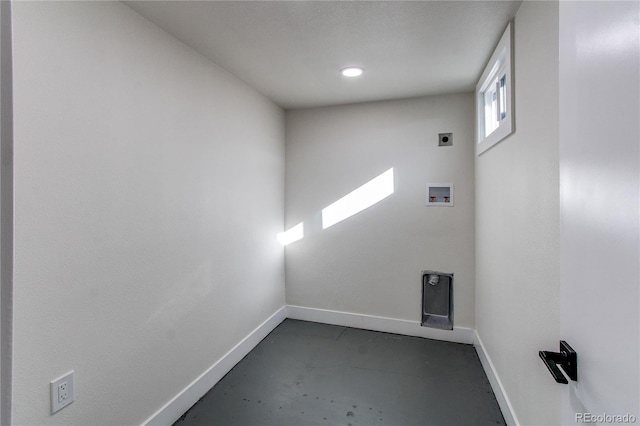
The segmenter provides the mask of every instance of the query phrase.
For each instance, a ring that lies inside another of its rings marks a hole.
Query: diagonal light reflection
[[[284,246],[301,239],[304,237],[304,223],[302,222],[284,232],[277,234],[277,238],[280,243]]]
[[[322,210],[322,228],[325,229],[350,217],[362,211],[386,198],[394,193],[394,169],[392,168],[385,172],[328,206]]]

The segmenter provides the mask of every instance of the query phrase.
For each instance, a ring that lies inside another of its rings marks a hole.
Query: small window
[[[507,27],[487,65],[476,87],[477,111],[477,154],[479,155],[511,134],[515,129],[513,96],[512,83],[513,79],[512,72],[512,42],[513,34],[511,22]]]

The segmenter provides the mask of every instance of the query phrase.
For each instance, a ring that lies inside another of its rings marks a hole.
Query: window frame
[[[514,81],[513,40],[513,22],[509,22],[500,40],[486,66],[476,86],[476,154],[480,155],[513,133],[515,129]],[[489,134],[485,135],[486,124],[485,94],[493,88],[496,83],[497,110],[499,115],[501,110],[507,115],[498,119],[496,128]],[[502,96],[500,82],[505,77],[504,96]],[[504,109],[499,107],[501,98],[505,101],[506,105]]]

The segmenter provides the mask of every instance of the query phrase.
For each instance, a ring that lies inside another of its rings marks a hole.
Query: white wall
[[[11,424],[10,416],[11,382],[12,339],[11,334],[12,323],[13,259],[13,129],[12,102],[11,29],[11,2],[0,2],[0,175],[0,244],[1,248],[0,261],[0,278],[1,282],[0,295],[0,424],[5,425]]]
[[[575,423],[575,413],[585,413],[619,415],[631,414],[640,419],[640,318],[640,222],[640,123],[640,2],[560,2],[560,141],[561,217],[562,335],[578,353],[578,380],[564,390],[563,423]]]
[[[15,2],[13,12],[14,38],[15,196],[15,264],[13,413],[15,424],[141,424],[284,304],[283,250],[274,237],[282,229],[284,172],[284,111],[118,2]],[[55,415],[49,415],[49,382],[73,368],[76,376],[76,401]]]
[[[524,424],[559,424],[560,387],[552,379],[538,355],[539,349],[557,350],[560,331],[559,299],[560,293],[559,264],[558,79],[558,4],[554,2],[524,2],[515,17],[515,133],[476,159],[476,329],[510,401],[516,420]]]
[[[305,221],[305,238],[286,247],[286,284],[287,304],[420,322],[421,308],[421,270],[430,269],[454,273],[455,325],[474,328],[474,278],[473,97],[469,94],[453,95],[292,111],[287,112],[286,181],[286,227]],[[395,194],[366,210],[323,231],[320,213],[322,209],[391,167],[395,169]],[[455,186],[455,207],[426,207],[426,186],[428,182],[442,183],[452,182]],[[454,132],[453,147],[438,147],[439,132]]]

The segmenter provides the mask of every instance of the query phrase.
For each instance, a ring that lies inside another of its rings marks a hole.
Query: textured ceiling
[[[301,108],[459,92],[472,90],[508,21],[514,17],[522,1],[216,1],[126,1],[127,5],[195,50],[264,94],[284,108]],[[365,74],[357,79],[344,79],[338,71],[349,64],[365,67]]]

